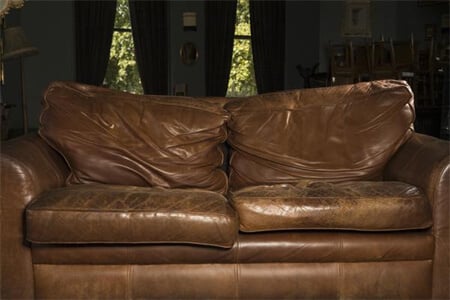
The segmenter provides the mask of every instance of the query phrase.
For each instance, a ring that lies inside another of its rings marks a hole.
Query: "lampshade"
[[[17,27],[6,28],[4,31],[4,46],[2,60],[5,61],[10,60],[16,58],[38,54],[38,49],[31,45],[24,32],[22,28],[17,26]]]

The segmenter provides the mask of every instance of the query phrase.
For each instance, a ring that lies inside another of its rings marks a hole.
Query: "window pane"
[[[255,79],[254,75],[253,58],[251,48],[251,41],[248,39],[235,39],[234,44],[232,60],[232,64],[229,79],[227,92],[227,96],[231,97],[255,95],[257,92]]]
[[[235,31],[235,35],[243,35],[250,36],[251,32],[250,27],[250,19],[249,4],[249,0],[238,0],[237,5],[236,24]]]
[[[106,86],[119,90],[142,94],[143,91],[135,59],[133,37],[132,39],[130,16],[129,11],[128,0],[118,0],[117,3],[115,21],[115,29],[122,29],[120,30],[114,31],[110,53],[110,58],[104,82]]]
[[[113,35],[113,39],[110,52],[110,58],[104,82],[106,86],[119,90],[142,94],[143,92],[134,53],[134,45],[131,32],[123,32],[115,31]]]
[[[114,27],[123,29],[128,28],[126,29],[131,29],[130,16],[128,2],[128,0],[117,0],[116,12],[115,21]]]

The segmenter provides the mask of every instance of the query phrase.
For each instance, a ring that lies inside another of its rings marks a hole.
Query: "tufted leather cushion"
[[[411,134],[414,118],[413,94],[406,82],[389,80],[359,83],[358,84],[264,94],[228,102],[225,107],[232,115],[228,123],[229,133],[228,143],[232,146],[233,153],[230,162],[230,185],[233,190],[247,186],[266,184],[289,183],[304,179],[319,179],[328,181],[371,180],[380,178],[383,167],[396,151]]]
[[[225,173],[220,169],[224,156],[219,146],[227,137],[225,122],[228,118],[227,112],[222,108],[223,103],[215,103],[188,98],[164,96],[140,96],[112,90],[70,82],[53,82],[48,88],[45,94],[43,103],[44,107],[41,117],[40,135],[51,145],[63,155],[72,170],[67,183],[97,183],[142,186],[158,186],[168,188],[199,188],[226,193],[228,182]]]
[[[400,182],[357,182],[335,183],[318,182],[310,183],[301,182],[297,185],[280,185],[248,187],[232,193],[232,203],[238,213],[240,221],[240,230],[247,232],[284,230],[297,229],[337,229],[367,231],[387,231],[420,229],[429,228],[432,224],[432,217],[431,208],[425,195],[416,187]]]
[[[27,240],[34,243],[58,244],[109,243],[164,243],[197,244],[208,245],[228,248],[232,246],[237,237],[238,229],[238,224],[235,212],[230,206],[224,196],[213,192],[194,189],[170,189],[89,184],[91,185],[75,185],[50,191],[41,195],[26,209],[26,216]]]

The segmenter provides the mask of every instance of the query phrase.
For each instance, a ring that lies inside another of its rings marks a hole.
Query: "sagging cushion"
[[[232,204],[238,213],[240,221],[240,230],[247,232],[307,229],[372,231],[388,231],[422,229],[430,227],[432,223],[432,216],[430,204],[425,195],[416,187],[400,182],[353,182],[337,183],[315,182],[309,183],[301,182],[296,185],[285,184],[279,185],[249,187],[233,192],[231,198]]]
[[[74,185],[49,191],[43,194],[30,204],[26,210],[26,234],[27,240],[33,243],[59,244],[122,243],[164,243],[197,244],[229,248],[236,241],[238,230],[238,223],[235,211],[231,207],[225,197],[218,193],[195,189],[172,189],[120,186],[91,184],[87,185]]]
[[[410,135],[414,119],[413,93],[405,81],[386,80],[323,88],[298,90],[259,95],[231,101],[225,107],[232,115],[228,123],[229,133],[228,141],[233,151],[230,162],[230,187],[235,190],[247,186],[270,184],[291,183],[307,179],[331,181],[374,180],[381,178],[382,169],[387,162]]]
[[[227,134],[225,122],[229,117],[221,102],[201,101],[193,98],[164,96],[137,95],[71,82],[54,82],[48,87],[44,96],[39,134],[65,158],[71,170],[67,183],[97,183],[142,186],[156,186],[168,188],[199,188],[226,193],[228,185],[227,176],[220,168],[225,158],[219,145],[226,140]]]

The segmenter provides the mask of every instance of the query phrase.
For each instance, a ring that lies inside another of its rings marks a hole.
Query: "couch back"
[[[374,81],[348,85],[322,88],[298,90],[259,95],[230,102],[224,107],[232,114],[228,126],[229,135],[228,141],[232,149],[230,164],[230,184],[233,189],[253,185],[297,182],[301,180],[324,180],[329,181],[368,180],[380,178],[383,167],[396,151],[410,135],[415,115],[414,111],[413,94],[405,81]]]
[[[99,183],[164,187],[169,188],[200,188],[226,193],[229,184],[234,189],[252,185],[283,183],[292,183],[301,180],[324,180],[328,181],[367,180],[380,178],[382,169],[389,159],[410,135],[414,118],[413,96],[409,86],[404,81],[375,81],[335,87],[278,92],[230,100],[225,98],[199,98],[164,96],[137,95],[71,82],[53,82],[48,88],[44,96],[39,134],[65,158],[71,170],[67,183]],[[229,164],[229,178],[221,169],[225,157],[221,146],[224,141],[228,142],[231,153]]]
[[[220,168],[224,160],[224,155],[219,145],[226,140],[227,132],[225,123],[229,116],[222,106],[212,101],[198,101],[198,99],[166,96],[150,96],[136,95],[98,87],[71,82],[53,82],[47,89],[44,95],[39,134],[65,158],[71,170],[70,176],[67,180],[67,184],[94,183],[145,186],[156,186],[168,188],[199,188],[226,193],[228,185],[227,175]]]

